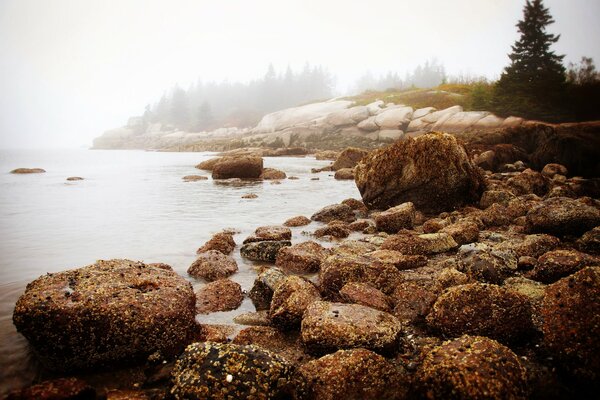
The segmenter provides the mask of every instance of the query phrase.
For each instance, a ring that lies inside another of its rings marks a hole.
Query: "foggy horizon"
[[[247,82],[264,77],[270,62],[280,74],[289,66],[297,72],[307,63],[324,66],[336,79],[334,94],[346,94],[366,71],[378,76],[391,71],[401,76],[428,60],[437,59],[449,76],[463,74],[496,79],[509,61],[507,55],[518,35],[515,25],[522,16],[524,0],[489,2],[462,0],[451,3],[429,0],[414,6],[412,1],[382,1],[369,8],[358,2],[272,1],[215,3],[203,1],[152,2],[126,1],[113,6],[104,2],[50,1],[4,1],[0,2],[0,43],[2,74],[0,78],[0,148],[47,148],[87,146],[106,130],[125,124],[128,117],[142,114],[146,104],[153,104],[176,83],[184,89],[198,80],[205,82]],[[590,0],[565,1],[544,0],[556,22],[550,26],[549,32],[562,35],[552,50],[565,55],[564,64],[578,61],[584,55],[600,62],[600,28],[594,19],[600,12],[600,3]]]

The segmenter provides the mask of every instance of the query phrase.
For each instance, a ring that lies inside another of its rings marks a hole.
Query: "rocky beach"
[[[242,237],[228,226],[198,247],[197,258],[182,277],[165,264],[113,259],[40,277],[29,284],[15,306],[13,321],[44,367],[43,380],[7,395],[11,399],[55,398],[162,399],[218,398],[373,399],[592,398],[598,389],[600,362],[597,337],[600,333],[600,183],[598,177],[599,128],[598,122],[556,125],[490,116],[442,112],[387,106],[390,118],[368,118],[370,106],[328,113],[321,121],[345,119],[343,125],[388,123],[397,129],[396,135],[382,134],[383,125],[378,125],[376,146],[317,152],[315,157],[331,159],[331,166],[313,169],[314,180],[323,174],[335,174],[335,180],[354,180],[362,198],[349,198],[308,215],[297,215],[292,209],[281,225],[263,225],[257,220],[254,233]],[[263,157],[310,153],[305,142],[291,141],[277,150],[254,147],[228,151],[195,167],[210,174],[213,182],[256,180],[285,185],[295,177],[275,168],[265,168]],[[254,306],[225,323],[209,323],[202,317],[237,309],[248,297]],[[255,282],[247,292],[233,279],[241,267],[240,262],[251,266]],[[308,129],[303,121],[275,130]],[[428,129],[411,132],[411,124],[427,122]],[[190,184],[202,184],[206,176],[184,178]]]

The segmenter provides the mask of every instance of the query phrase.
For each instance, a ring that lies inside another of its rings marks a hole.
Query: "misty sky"
[[[185,87],[200,77],[204,80],[246,81],[263,75],[270,61],[281,71],[288,65],[297,70],[306,62],[325,66],[338,77],[338,90],[343,91],[368,69],[376,74],[391,70],[403,73],[429,58],[436,57],[452,75],[462,72],[496,78],[508,62],[507,53],[517,36],[515,24],[521,17],[524,0],[360,0],[252,0],[180,1],[0,0],[0,147],[76,147],[88,144],[105,130],[122,125],[130,115],[140,114],[147,103],[155,101],[176,82]],[[600,0],[544,0],[556,21],[549,30],[563,34],[555,49],[569,61],[578,61],[582,55],[591,56],[600,64]]]

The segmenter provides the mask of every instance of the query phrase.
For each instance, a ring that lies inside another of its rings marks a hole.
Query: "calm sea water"
[[[265,166],[280,169],[299,180],[283,180],[280,185],[269,182],[218,182],[214,181],[184,182],[181,177],[192,174],[208,174],[193,167],[198,163],[215,155],[208,153],[172,153],[133,151],[80,150],[0,151],[0,396],[8,390],[30,383],[39,372],[23,338],[16,331],[11,321],[14,304],[28,282],[43,274],[88,265],[99,259],[124,258],[149,262],[163,262],[172,265],[175,271],[191,280],[196,289],[203,284],[188,277],[186,271],[195,258],[195,250],[215,233],[227,227],[241,231],[235,237],[238,244],[258,226],[282,223],[290,217],[298,215],[309,216],[322,207],[359,194],[352,181],[335,181],[330,173],[311,174],[309,169],[329,164],[312,158],[265,158]],[[255,276],[254,264],[241,259],[236,251],[240,272],[232,277],[246,290],[250,289]],[[250,301],[246,300],[238,311],[197,317],[202,322],[227,323],[238,313],[254,309]],[[45,174],[15,175],[8,172],[17,167],[39,167],[47,170]],[[307,240],[302,231],[312,227],[294,228],[294,241]],[[241,199],[245,193],[257,193],[258,199]],[[83,181],[67,182],[66,177],[83,176]],[[317,175],[321,180],[310,180]]]

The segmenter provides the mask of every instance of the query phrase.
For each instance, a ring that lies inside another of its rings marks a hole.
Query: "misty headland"
[[[573,62],[554,49],[562,39],[553,27],[553,8],[541,0],[519,1],[520,13],[507,60],[498,76],[448,72],[443,62],[433,58],[409,69],[362,75],[340,92],[336,75],[317,63],[279,69],[270,64],[262,77],[247,82],[199,80],[187,86],[174,85],[126,121],[96,137],[90,150],[1,150],[0,209],[3,221],[1,313],[1,393],[11,399],[51,398],[164,399],[229,398],[334,399],[461,399],[592,398],[600,386],[600,273],[600,74],[588,55]]]

